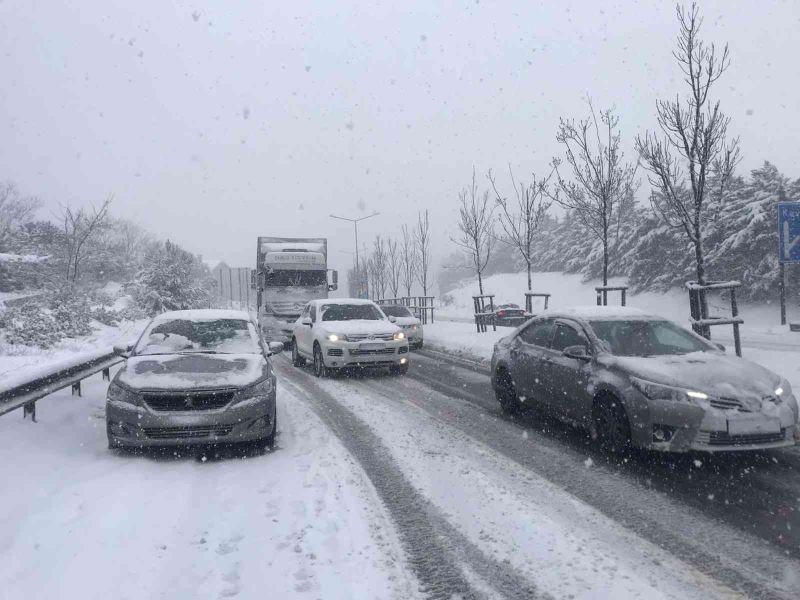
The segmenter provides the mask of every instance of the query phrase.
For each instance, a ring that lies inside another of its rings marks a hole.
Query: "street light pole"
[[[381,213],[375,212],[363,217],[355,218],[351,218],[339,216],[331,214],[330,217],[341,220],[352,222],[354,226],[355,244],[355,260],[356,272],[359,273],[359,263],[358,240],[358,224],[359,222],[378,215]]]
[[[366,219],[370,218],[379,214],[379,212],[374,212],[372,214],[357,218],[344,217],[331,214],[330,217],[341,220],[352,222],[354,227],[355,245],[355,275],[359,284],[359,290],[361,285],[360,278],[359,258],[358,239],[358,223]]]

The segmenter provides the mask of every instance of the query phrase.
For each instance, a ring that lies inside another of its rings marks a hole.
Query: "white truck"
[[[257,300],[258,321],[265,339],[289,344],[292,338],[292,326],[310,300],[328,298],[329,292],[338,289],[338,272],[330,269],[330,282],[327,265],[327,238],[258,237],[256,269],[254,274]]]

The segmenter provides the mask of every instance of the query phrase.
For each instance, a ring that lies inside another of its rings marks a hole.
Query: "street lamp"
[[[372,214],[358,218],[350,218],[346,217],[338,216],[331,214],[330,217],[341,220],[352,222],[354,226],[355,240],[355,259],[356,273],[359,273],[358,235],[358,231],[357,227],[359,222],[372,217],[381,214],[378,212],[371,213]]]

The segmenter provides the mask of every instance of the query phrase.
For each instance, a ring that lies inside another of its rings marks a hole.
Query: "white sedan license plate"
[[[737,419],[728,419],[728,433],[731,435],[748,434],[769,433],[779,433],[781,428],[779,419],[757,416],[759,417],[744,417]]]
[[[385,344],[381,343],[364,343],[359,346],[360,350],[366,350],[370,351],[375,350],[381,350],[385,348]]]

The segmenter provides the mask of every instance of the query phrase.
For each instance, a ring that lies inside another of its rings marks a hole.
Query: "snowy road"
[[[715,461],[696,467],[696,457],[650,462],[640,457],[625,465],[611,464],[579,433],[564,426],[531,417],[516,423],[499,415],[484,374],[416,354],[410,377],[343,379],[319,382],[303,371],[280,370],[285,379],[297,381],[308,397],[325,407],[333,400],[352,411],[351,419],[367,424],[380,438],[406,476],[452,525],[485,553],[510,565],[542,593],[556,597],[713,596],[707,576],[749,597],[795,597],[800,591],[800,565],[794,533],[800,499],[796,454],[787,454],[786,463],[776,464],[761,457],[753,460]],[[776,543],[768,544],[751,529],[772,529]],[[778,524],[792,541],[781,544]]]
[[[278,356],[280,429],[277,450],[262,456],[224,450],[217,455],[188,452],[184,456],[120,454],[106,450],[103,411],[105,385],[98,376],[84,382],[84,399],[60,392],[42,401],[36,426],[13,413],[0,420],[0,479],[6,484],[0,502],[0,588],[11,598],[77,597],[86,598],[449,598],[454,593],[463,598],[796,598],[800,593],[800,454],[794,451],[737,459],[635,457],[619,465],[595,449],[584,434],[535,414],[513,421],[498,411],[484,372],[425,354],[415,354],[409,377],[374,376],[320,380]]]
[[[0,419],[0,479],[3,483],[0,505],[0,597],[9,599],[98,598],[165,599],[298,597],[343,599],[385,597],[402,599],[420,597],[417,581],[406,563],[393,526],[363,472],[304,402],[284,388],[279,389],[280,434],[276,450],[261,457],[230,449],[216,456],[187,452],[184,457],[117,454],[106,449],[103,407],[106,386],[98,375],[84,382],[84,398],[73,398],[64,390],[41,401],[37,425],[14,413]]]

